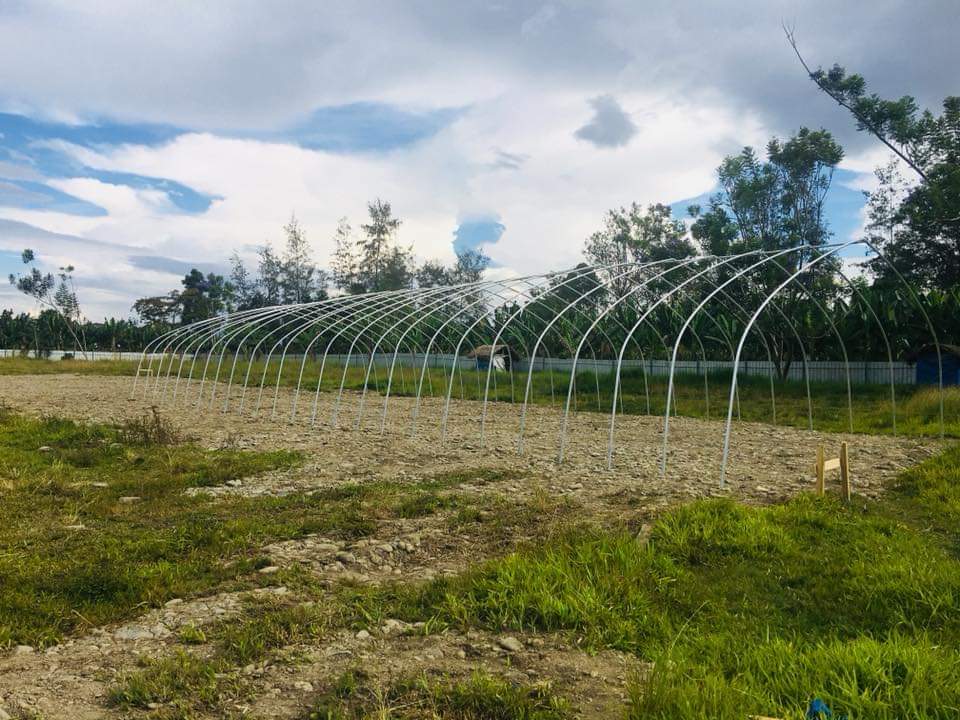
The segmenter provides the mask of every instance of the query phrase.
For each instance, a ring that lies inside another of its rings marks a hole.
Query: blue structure
[[[931,384],[936,385],[938,381],[938,359],[936,349],[932,344],[922,348],[912,356],[916,363],[916,384]],[[940,344],[940,352],[943,369],[943,385],[960,385],[960,346],[954,345],[946,345]]]

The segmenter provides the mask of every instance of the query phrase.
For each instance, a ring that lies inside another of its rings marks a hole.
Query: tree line
[[[258,248],[256,266],[249,269],[236,250],[230,257],[228,275],[191,269],[176,288],[163,295],[139,298],[132,305],[133,318],[91,322],[82,317],[73,278],[73,267],[61,267],[58,273],[42,273],[36,266],[36,254],[29,248],[22,253],[25,272],[10,275],[10,283],[36,303],[39,312],[35,314],[4,311],[0,316],[0,346],[43,354],[54,349],[72,349],[81,355],[87,350],[135,350],[175,327],[227,313],[272,306],[312,302],[328,298],[332,289],[344,295],[479,281],[491,260],[480,250],[462,251],[450,267],[435,259],[416,264],[412,247],[399,244],[398,232],[402,221],[395,216],[390,203],[377,198],[368,204],[368,219],[355,231],[346,217],[339,221],[334,239],[334,251],[327,270],[317,266],[304,228],[294,216],[283,228],[284,244],[280,252],[267,242]]]
[[[284,246],[280,253],[267,243],[258,248],[256,268],[248,268],[237,251],[229,258],[230,271],[227,276],[192,269],[181,281],[182,287],[165,295],[141,298],[134,303],[133,310],[143,324],[170,327],[212,317],[222,313],[318,301],[328,298],[331,288],[344,295],[454,284],[479,280],[489,264],[489,258],[480,251],[470,250],[460,253],[452,266],[447,267],[441,261],[429,260],[418,266],[415,261],[412,247],[399,244],[398,233],[402,220],[395,216],[390,202],[377,199],[368,204],[368,220],[355,231],[347,218],[340,218],[334,237],[334,250],[327,270],[316,265],[305,231],[294,216],[283,228]]]

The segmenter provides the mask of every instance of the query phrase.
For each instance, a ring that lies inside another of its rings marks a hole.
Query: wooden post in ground
[[[841,497],[846,502],[851,501],[852,489],[852,481],[850,471],[847,442],[842,442],[839,457],[826,460],[823,444],[817,447],[817,457],[814,467],[816,478],[816,491],[818,495],[825,495],[825,476],[827,471],[840,470],[841,486]]]
[[[815,467],[816,471],[816,491],[818,495],[824,495],[825,491],[825,455],[823,446],[822,444],[817,447],[817,458]]]
[[[849,469],[848,452],[848,446],[847,442],[842,442],[841,446],[840,455],[841,493],[844,501],[849,502],[851,498],[851,481]]]

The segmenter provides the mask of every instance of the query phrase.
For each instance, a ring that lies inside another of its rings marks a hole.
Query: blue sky
[[[305,148],[343,153],[366,152],[385,152],[403,147],[429,138],[453,121],[463,110],[455,108],[440,108],[418,112],[401,109],[385,103],[358,102],[339,106],[321,107],[311,113],[305,120],[279,132],[266,135],[267,138],[291,142]]]
[[[813,63],[843,62],[866,75],[874,90],[893,97],[909,92],[930,107],[955,90],[941,68],[960,66],[955,5],[937,0],[880,4],[869,14],[822,0],[801,3],[753,0],[732,7],[687,3],[650,4],[605,0],[586,6],[564,2],[423,4],[389,0],[340,4],[289,0],[280,7],[211,2],[200,13],[189,5],[129,4],[122,6],[46,3],[0,5],[0,272],[17,272],[21,248],[34,247],[45,270],[73,263],[88,316],[127,315],[135,298],[169,291],[187,267],[219,271],[234,249],[252,264],[257,245],[281,242],[280,229],[293,213],[301,220],[321,266],[329,260],[334,229],[343,216],[358,228],[370,199],[388,199],[401,219],[400,238],[419,257],[452,261],[456,250],[483,249],[501,274],[546,271],[576,264],[585,238],[601,225],[605,210],[632,202],[671,204],[680,210],[714,191],[714,170],[724,156],[806,126],[830,128],[848,151],[828,200],[828,218],[837,241],[856,236],[862,223],[863,190],[886,155],[805,79],[782,36],[781,21],[788,16]],[[0,305],[30,306],[2,283]],[[883,48],[900,47],[895,60]]]

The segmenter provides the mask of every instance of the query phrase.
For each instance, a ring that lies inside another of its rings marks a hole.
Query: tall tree
[[[455,284],[472,283],[480,281],[491,262],[490,258],[480,250],[468,249],[457,254],[457,259],[449,274],[451,282]]]
[[[843,156],[842,148],[827,131],[802,129],[785,143],[775,138],[768,143],[766,160],[761,159],[752,148],[746,147],[738,155],[726,157],[717,172],[721,191],[712,198],[706,212],[697,206],[689,208],[693,217],[692,234],[710,254],[724,255],[757,250],[776,250],[803,247],[810,248],[786,255],[749,276],[752,283],[737,283],[736,291],[745,295],[739,299],[742,305],[754,307],[776,287],[822,251],[816,249],[829,241],[830,231],[823,210],[835,168]],[[810,305],[808,296],[812,296],[827,308],[837,296],[832,274],[840,261],[831,259],[823,261],[784,290],[774,308],[784,308],[796,328],[805,327],[810,336],[822,331],[808,324],[825,320],[805,311]],[[795,353],[799,352],[792,330],[779,322],[772,322],[767,335],[773,338],[774,358],[782,377],[786,376]],[[774,318],[777,312],[765,314],[765,319]]]
[[[895,267],[906,277],[927,288],[951,288],[960,283],[960,96],[949,96],[944,99],[940,116],[928,110],[921,111],[915,99],[907,94],[893,101],[868,92],[865,79],[835,63],[829,70],[812,70],[801,54],[791,31],[786,30],[787,37],[808,76],[822,91],[850,113],[856,122],[857,129],[871,134],[917,174],[919,182],[905,194],[892,218],[897,227],[891,236],[873,235]],[[890,272],[888,264],[877,258],[871,266],[881,276]]]
[[[440,260],[426,260],[417,270],[415,274],[418,288],[428,288],[445,286],[453,284],[449,270]]]
[[[605,216],[603,229],[592,234],[587,240],[583,251],[589,265],[601,266],[597,272],[605,283],[610,300],[615,303],[614,317],[621,323],[628,323],[634,312],[634,307],[639,299],[630,293],[635,287],[636,277],[627,271],[626,263],[643,263],[674,258],[678,259],[695,255],[698,251],[688,237],[687,229],[682,221],[673,217],[670,206],[655,203],[645,208],[633,202],[629,207],[610,210]]]
[[[308,302],[326,297],[327,274],[318,268],[312,259],[312,252],[303,229],[294,216],[284,227],[286,239],[285,251],[280,264],[280,282],[283,304],[295,304]]]
[[[166,295],[146,297],[138,299],[132,306],[133,311],[137,314],[141,322],[146,325],[164,329],[176,323],[180,307],[180,293],[176,290]]]
[[[645,209],[637,203],[632,203],[629,208],[610,209],[605,217],[603,229],[595,233],[587,240],[584,252],[588,259],[596,264],[629,261],[641,263],[665,259],[689,257],[696,254],[696,249],[687,236],[687,231],[683,221],[673,217],[671,208],[663,204],[651,204]]]
[[[358,254],[357,241],[354,237],[352,228],[347,218],[343,216],[339,221],[334,237],[334,252],[331,263],[333,286],[345,293],[352,294],[363,292],[363,287],[358,276]]]
[[[408,288],[412,285],[414,278],[414,263],[411,249],[394,245],[387,250],[379,277],[372,284],[372,289],[376,291],[397,290]]]
[[[259,257],[258,266],[258,276],[257,283],[265,306],[279,305],[282,301],[283,283],[283,263],[281,258],[277,256],[269,244],[263,244],[257,251]]]
[[[361,225],[365,237],[361,243],[361,253],[358,264],[358,268],[361,282],[367,291],[395,290],[407,286],[412,278],[410,263],[410,253],[395,246],[395,236],[401,224],[400,220],[393,215],[390,203],[378,199],[368,203],[369,222]]]
[[[244,263],[238,252],[234,251],[229,260],[230,272],[229,284],[231,288],[230,309],[234,311],[240,311],[258,307],[262,304],[260,301],[261,297],[258,291],[257,284]]]
[[[415,277],[418,287],[424,288],[480,282],[485,271],[490,265],[491,259],[480,250],[471,250],[458,252],[456,261],[451,267],[447,267],[440,260],[426,260],[415,272]]]
[[[210,272],[206,276],[197,269],[192,269],[181,281],[183,288],[178,297],[180,308],[181,321],[186,324],[213,317],[225,310],[230,293],[229,285],[222,276]]]

